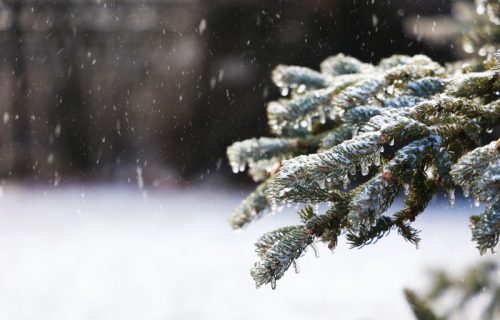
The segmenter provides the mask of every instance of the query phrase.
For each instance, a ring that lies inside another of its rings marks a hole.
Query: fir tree
[[[500,234],[500,140],[494,130],[500,123],[500,51],[496,51],[500,37],[500,15],[498,1],[479,1],[477,12],[483,15],[465,38],[470,45],[476,45],[476,56],[468,60],[442,66],[423,55],[410,56],[394,55],[374,65],[340,54],[327,58],[317,71],[302,67],[280,65],[271,74],[283,97],[267,105],[268,123],[273,136],[236,142],[226,150],[234,172],[245,171],[260,185],[236,209],[230,220],[234,229],[243,227],[267,211],[275,211],[288,204],[305,205],[299,212],[303,224],[285,227],[266,234],[257,241],[256,250],[260,259],[250,271],[257,286],[270,283],[273,288],[291,265],[316,241],[325,242],[332,250],[343,232],[353,247],[360,247],[374,242],[394,230],[410,243],[419,244],[419,232],[410,226],[435,194],[446,191],[450,206],[454,204],[456,186],[462,187],[464,197],[471,195],[477,205],[484,204],[484,212],[471,217],[472,236],[481,254],[496,247]],[[403,209],[391,215],[385,213],[401,192],[405,197]],[[329,209],[321,213],[311,207],[326,202]]]

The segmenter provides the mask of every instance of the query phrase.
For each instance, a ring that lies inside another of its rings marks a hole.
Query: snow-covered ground
[[[196,319],[412,319],[402,294],[403,287],[425,288],[427,268],[445,266],[453,271],[459,271],[480,258],[471,241],[466,212],[478,212],[478,208],[469,208],[467,201],[458,201],[454,211],[441,202],[433,203],[416,225],[422,229],[422,242],[418,250],[393,234],[374,245],[352,251],[343,240],[333,254],[319,243],[321,257],[316,259],[311,251],[299,261],[301,272],[296,275],[291,269],[278,283],[275,291],[268,286],[256,290],[248,272],[255,259],[253,243],[263,233],[279,226],[294,223],[298,220],[292,212],[286,212],[264,218],[240,233],[234,233],[227,224],[227,218],[233,208],[244,196],[245,192],[215,188],[203,188],[186,191],[147,191],[113,186],[60,186],[56,189],[18,187],[5,187],[0,202],[0,320],[35,319],[59,320]]]

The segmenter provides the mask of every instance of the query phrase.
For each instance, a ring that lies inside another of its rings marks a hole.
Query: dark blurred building
[[[33,0],[5,1],[0,4],[0,102],[0,174],[4,177],[30,177],[36,180],[55,182],[63,177],[127,181],[140,167],[148,183],[162,183],[199,178],[200,174],[216,170],[227,171],[225,149],[232,141],[266,134],[265,102],[278,95],[269,78],[272,68],[279,63],[303,65],[316,68],[327,55],[343,52],[366,61],[377,62],[380,58],[396,53],[414,54],[424,53],[439,61],[453,59],[451,48],[430,48],[403,33],[401,23],[409,15],[448,14],[451,1],[374,0],[362,1],[289,1],[267,0],[257,1],[147,0],[141,1]]]

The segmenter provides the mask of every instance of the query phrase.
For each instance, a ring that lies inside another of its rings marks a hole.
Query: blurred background
[[[164,185],[195,182],[218,170],[223,178],[229,174],[225,153],[226,146],[237,140],[266,134],[265,103],[279,95],[270,81],[270,72],[279,63],[300,65],[316,68],[327,56],[342,52],[373,63],[394,53],[411,54],[424,53],[441,62],[453,60],[455,50],[448,44],[439,46],[426,44],[402,27],[407,17],[449,15],[454,1],[409,0],[327,1],[260,1],[134,0],[107,1],[103,0],[2,0],[0,8],[0,134],[0,174],[4,178],[54,183],[70,180],[129,182],[136,179],[137,168],[141,167],[145,185]],[[233,182],[239,177],[230,175]]]
[[[266,217],[237,236],[231,231],[226,218],[252,187],[248,176],[231,174],[225,155],[226,147],[234,141],[267,134],[265,104],[280,94],[270,81],[271,70],[279,63],[317,68],[325,57],[341,52],[372,63],[393,54],[425,54],[440,62],[457,60],[462,49],[447,41],[424,42],[419,35],[419,22],[425,17],[436,20],[451,14],[454,0],[363,0],[344,1],[308,0],[0,0],[0,320],[27,319],[307,319],[412,319],[402,293],[403,286],[422,286],[426,268],[442,265],[455,272],[479,258],[477,251],[469,240],[468,215],[481,210],[458,198],[455,211],[437,199],[416,226],[424,230],[422,246],[418,251],[394,235],[358,252],[342,243],[333,256],[326,248],[320,248],[321,259],[305,256],[301,275],[286,274],[274,292],[267,288],[256,290],[248,272],[254,260],[253,243],[262,233],[299,220],[292,212]]]

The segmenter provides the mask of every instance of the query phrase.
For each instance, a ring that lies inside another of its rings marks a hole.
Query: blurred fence
[[[0,176],[27,177],[56,183],[64,175],[127,181],[135,175],[138,166],[146,173],[149,182],[171,181],[207,170],[218,170],[223,162],[225,146],[236,139],[265,134],[264,101],[277,94],[268,79],[271,68],[279,62],[315,66],[328,55],[341,50],[372,62],[395,51],[410,53],[421,52],[423,47],[401,33],[400,22],[409,7],[404,0],[377,4],[374,0],[359,4],[343,1],[316,1],[300,3],[293,1],[221,1],[181,0],[107,1],[67,0],[53,1],[33,0],[23,1],[3,1],[0,5],[0,109]],[[442,3],[426,10],[449,10]],[[435,56],[442,57],[446,52],[435,51]]]

